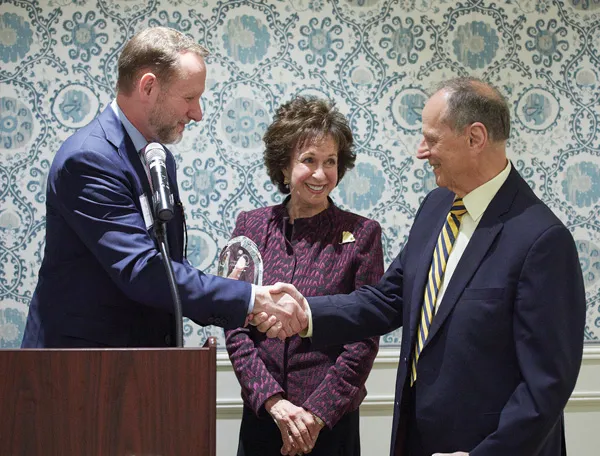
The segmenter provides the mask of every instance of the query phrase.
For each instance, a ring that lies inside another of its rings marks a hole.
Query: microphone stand
[[[166,239],[165,222],[157,218],[155,222],[155,232],[157,236],[160,251],[163,258],[163,263],[165,268],[173,302],[174,315],[175,321],[175,347],[180,347],[181,349],[184,345],[183,332],[183,318],[181,302],[177,286],[175,279],[172,265],[172,261],[169,254]]]

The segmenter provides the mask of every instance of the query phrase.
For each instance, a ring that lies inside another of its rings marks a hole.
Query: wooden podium
[[[0,419],[0,456],[214,456],[216,449],[216,339],[210,338],[204,348],[128,349],[42,349],[0,350],[0,401],[2,412]]]

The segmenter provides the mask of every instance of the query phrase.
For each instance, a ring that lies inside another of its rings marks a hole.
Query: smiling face
[[[203,58],[191,52],[180,54],[180,68],[178,72],[166,87],[161,87],[155,102],[151,108],[148,117],[148,123],[153,139],[161,143],[172,144],[180,142],[186,124],[193,120],[199,122],[202,118],[202,112],[200,104],[200,98],[204,91],[206,78],[206,69]]]
[[[284,175],[289,181],[291,199],[288,208],[288,212],[292,218],[310,217],[328,208],[328,196],[338,183],[338,147],[332,136],[325,136],[324,138],[308,142],[294,152],[289,167],[284,171]]]
[[[436,182],[438,186],[447,188],[462,197],[473,188],[473,171],[477,169],[477,164],[473,161],[477,158],[472,154],[469,145],[469,134],[457,133],[445,122],[443,117],[446,107],[447,92],[441,91],[433,95],[426,104],[422,112],[423,130],[423,138],[418,148],[417,158],[428,161],[432,167],[436,178]]]

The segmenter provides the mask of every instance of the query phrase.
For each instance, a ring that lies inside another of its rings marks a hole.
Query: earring
[[[289,185],[290,183],[290,181],[288,177],[286,176],[284,176],[284,185]]]

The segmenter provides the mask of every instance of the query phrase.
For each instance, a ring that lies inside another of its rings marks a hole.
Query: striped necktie
[[[441,285],[447,261],[458,233],[463,215],[467,212],[463,202],[462,198],[456,198],[453,204],[438,238],[434,251],[424,295],[424,299],[421,311],[421,317],[418,329],[415,350],[411,367],[411,387],[416,380],[417,376],[416,368],[419,357],[427,339],[432,320],[435,313],[436,303],[437,296]]]

